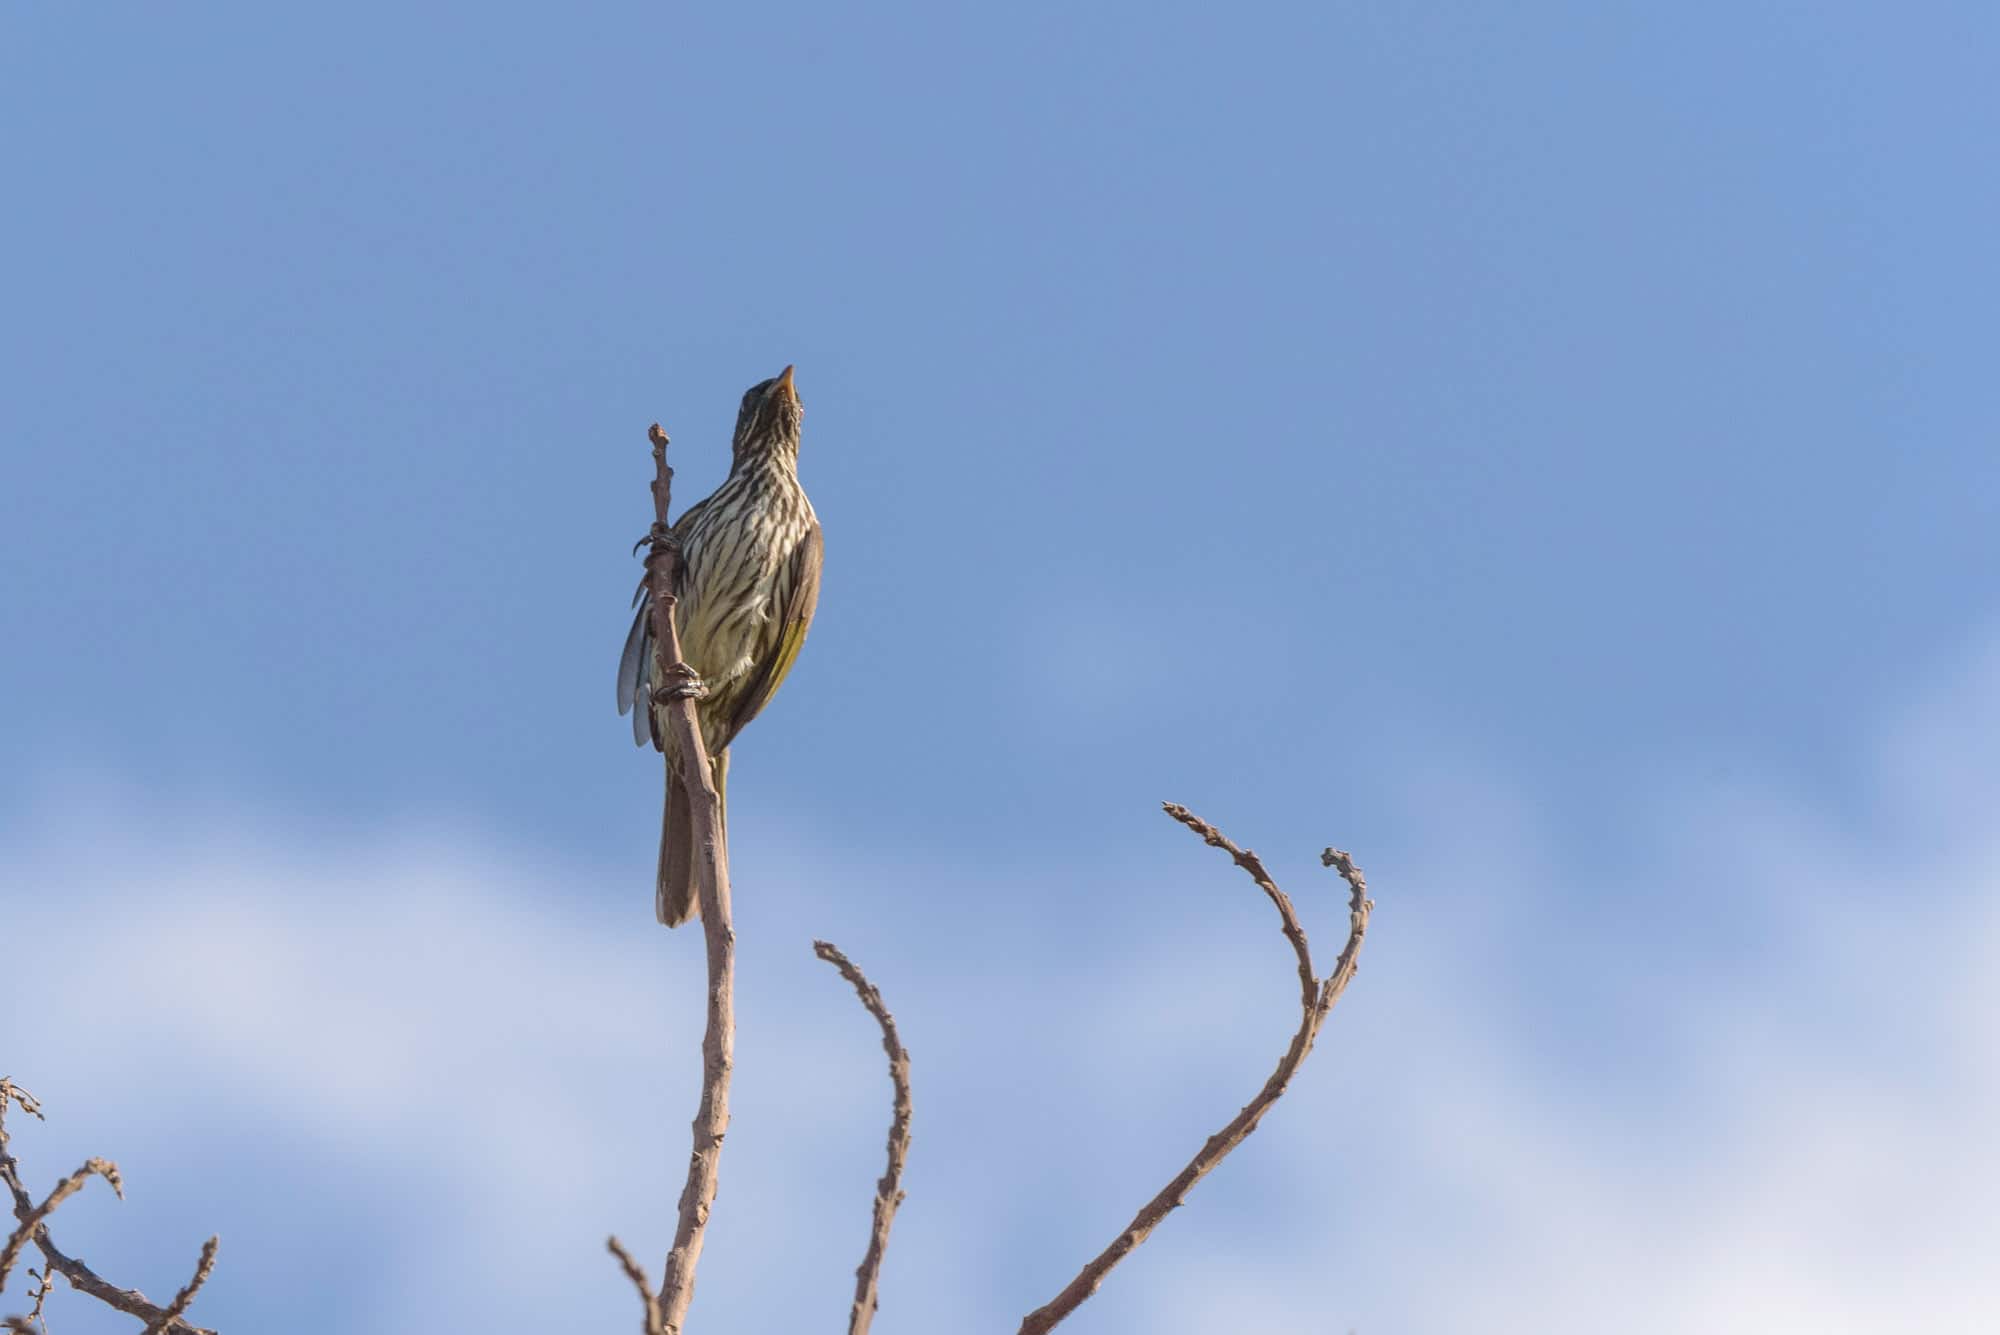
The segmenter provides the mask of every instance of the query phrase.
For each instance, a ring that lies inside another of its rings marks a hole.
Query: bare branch
[[[734,1028],[733,1012],[734,940],[726,850],[720,817],[720,802],[694,705],[699,680],[684,660],[674,616],[681,553],[668,524],[672,471],[665,461],[668,435],[655,423],[649,430],[656,475],[651,487],[656,517],[647,541],[651,544],[646,560],[655,653],[655,701],[666,708],[688,798],[696,848],[697,888],[705,937],[708,974],[707,1025],[703,1040],[703,1086],[693,1127],[693,1145],[672,1248],[667,1257],[659,1300],[662,1326],[667,1335],[679,1335],[693,1295],[695,1276],[718,1183],[720,1154],[729,1119],[728,1097],[733,1064]]]
[[[83,1262],[68,1256],[55,1247],[45,1226],[34,1239],[51,1269],[63,1276],[75,1290],[136,1318],[150,1322],[160,1316],[163,1310],[152,1303],[140,1291],[120,1288],[102,1279]],[[177,1317],[165,1330],[168,1335],[218,1335],[215,1331],[194,1325]]]
[[[110,1183],[115,1193],[122,1199],[122,1183],[115,1165],[107,1160],[93,1157],[69,1176],[58,1183],[42,1203],[23,1212],[17,1209],[18,1226],[0,1250],[0,1290],[4,1286],[13,1265],[28,1241],[40,1228],[44,1220],[65,1200],[77,1192],[91,1176],[100,1176]]]
[[[893,1116],[887,1140],[887,1167],[877,1186],[869,1245],[856,1274],[856,1290],[850,1316],[849,1335],[867,1335],[878,1304],[880,1271],[894,1215],[905,1197],[900,1185],[911,1137],[912,1106],[909,1075],[910,1059],[879,991],[835,945],[815,940],[813,949],[819,958],[833,964],[856,991],[863,1005],[879,1024],[894,1091]]]
[[[640,1297],[643,1308],[643,1335],[664,1335],[659,1300],[653,1292],[643,1269],[614,1234],[607,1239],[607,1249],[616,1257],[628,1279],[632,1282]]]
[[[39,1222],[25,1230],[43,1256],[47,1269],[63,1276],[72,1288],[113,1308],[152,1324],[166,1313],[137,1290],[122,1289],[101,1278],[87,1264],[62,1252],[54,1243],[45,1223]],[[39,1209],[21,1180],[18,1164],[8,1148],[9,1136],[5,1128],[5,1113],[9,1099],[31,1114],[42,1118],[38,1103],[9,1081],[0,1080],[0,1181],[9,1191],[16,1220],[24,1224]],[[217,1335],[214,1331],[195,1326],[176,1314],[161,1329],[168,1335]]]
[[[1173,1209],[1181,1205],[1193,1186],[1255,1130],[1266,1110],[1281,1096],[1308,1053],[1328,1012],[1352,977],[1372,906],[1365,896],[1365,881],[1346,854],[1330,849],[1322,856],[1325,865],[1338,867],[1352,890],[1350,935],[1332,976],[1323,983],[1314,974],[1307,938],[1288,896],[1277,886],[1254,853],[1240,848],[1183,806],[1163,804],[1167,813],[1213,846],[1224,850],[1252,877],[1277,908],[1283,930],[1296,955],[1301,987],[1301,1022],[1278,1066],[1251,1102],[1209,1140],[1180,1173],[1135,1215],[1130,1224],[1049,1303],[1029,1314],[1019,1328],[1019,1335],[1044,1335],[1099,1289],[1109,1271],[1140,1245]]]

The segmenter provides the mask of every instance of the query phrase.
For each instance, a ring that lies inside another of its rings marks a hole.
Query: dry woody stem
[[[38,1321],[52,1274],[61,1274],[75,1290],[146,1323],[146,1335],[217,1335],[214,1331],[191,1324],[183,1315],[214,1268],[219,1239],[211,1237],[204,1247],[193,1278],[166,1308],[155,1305],[137,1290],[121,1288],[101,1278],[81,1260],[67,1255],[55,1245],[46,1222],[51,1212],[93,1175],[103,1176],[123,1198],[116,1167],[103,1159],[93,1159],[60,1183],[39,1205],[25,1187],[17,1160],[11,1152],[5,1120],[10,1105],[41,1120],[40,1104],[8,1079],[0,1078],[0,1183],[7,1187],[17,1225],[0,1249],[0,1286],[20,1251],[31,1241],[43,1257],[45,1267],[33,1317]],[[12,1330],[31,1330],[30,1318],[9,1317],[4,1324]]]
[[[1321,1026],[1353,976],[1373,904],[1367,897],[1365,878],[1346,853],[1329,847],[1322,855],[1322,864],[1336,869],[1348,884],[1350,895],[1350,934],[1330,976],[1320,981],[1313,970],[1307,937],[1288,896],[1278,887],[1255,854],[1237,846],[1215,828],[1180,805],[1164,804],[1165,812],[1212,845],[1223,850],[1257,883],[1277,909],[1283,932],[1296,954],[1301,993],[1301,1023],[1272,1075],[1248,1105],[1206,1142],[1200,1151],[1055,1298],[1023,1319],[1018,1335],[1044,1335],[1099,1289],[1110,1270],[1141,1244],[1171,1211],[1181,1205],[1193,1187],[1255,1130],[1266,1110],[1281,1096],[1312,1047]]]
[[[869,1245],[856,1274],[856,1290],[850,1313],[849,1335],[867,1335],[878,1304],[880,1272],[894,1216],[905,1196],[900,1186],[911,1139],[912,1105],[910,1087],[910,1059],[879,991],[837,947],[827,941],[814,941],[816,956],[834,965],[856,991],[862,1003],[880,1027],[894,1092],[892,1120],[887,1140],[887,1167],[876,1188]]]
[[[726,853],[719,814],[719,802],[694,704],[699,682],[683,658],[674,616],[681,553],[668,525],[672,472],[665,459],[669,436],[655,423],[649,430],[656,475],[651,487],[655,513],[645,565],[650,590],[655,662],[655,702],[664,707],[682,765],[696,846],[697,890],[705,939],[708,975],[707,1020],[703,1043],[703,1080],[686,1183],[680,1199],[675,1239],[667,1257],[658,1306],[664,1335],[680,1335],[693,1294],[695,1277],[718,1184],[719,1159],[728,1122],[734,1039],[733,994],[735,948]]]

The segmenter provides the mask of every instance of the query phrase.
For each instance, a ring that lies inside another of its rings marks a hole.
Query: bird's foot
[[[657,705],[664,705],[670,701],[680,699],[700,700],[707,696],[708,688],[699,675],[685,662],[668,665],[665,671],[666,681],[654,686],[652,693],[653,702]]]
[[[633,544],[632,554],[636,555],[642,547],[649,547],[656,550],[661,549],[680,551],[679,540],[669,527],[656,522],[649,528],[648,532]]]

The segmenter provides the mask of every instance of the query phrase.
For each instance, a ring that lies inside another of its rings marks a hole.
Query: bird
[[[803,411],[789,364],[779,375],[753,385],[742,398],[733,437],[730,475],[711,495],[685,510],[670,530],[680,549],[676,625],[684,658],[707,688],[695,707],[718,798],[718,818],[725,817],[729,746],[786,681],[816,612],[823,560],[821,525],[796,475]],[[681,763],[662,708],[652,703],[654,664],[650,589],[642,578],[618,671],[617,698],[620,715],[631,712],[635,744],[653,746],[666,756],[667,789],[656,884],[656,917],[666,927],[678,926],[699,915],[690,804],[680,777]]]

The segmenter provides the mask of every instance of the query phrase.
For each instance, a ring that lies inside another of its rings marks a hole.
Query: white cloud
[[[1983,1331],[2000,1315],[2000,1075],[2000,839],[1989,830],[2000,715],[1989,653],[1878,739],[1870,820],[1845,826],[1783,795],[1736,789],[1660,795],[1658,828],[1602,886],[1565,877],[1561,830],[1518,798],[1450,777],[1454,824],[1420,855],[1371,868],[1382,906],[1362,975],[1293,1095],[1077,1318],[1077,1330],[1574,1331]],[[83,1202],[63,1220],[75,1246],[150,1291],[178,1283],[197,1226],[224,1233],[224,1265],[206,1314],[225,1329],[268,1328],[288,1255],[365,1253],[358,1274],[322,1276],[318,1331],[475,1329],[544,1318],[566,1329],[619,1329],[635,1318],[600,1240],[615,1228],[658,1270],[686,1148],[700,1013],[698,941],[650,926],[644,889],[455,837],[318,847],[265,818],[75,789],[31,818],[0,857],[9,956],[45,964],[30,997],[0,1017],[0,1065],[49,1099],[55,1126],[23,1130],[21,1147],[45,1177],[85,1145],[120,1156],[139,1190],[130,1204]],[[1048,942],[1050,969],[1031,975],[972,935],[941,943],[881,932],[853,951],[886,989],[916,1053],[918,1123],[910,1199],[892,1247],[882,1331],[1004,1329],[1048,1294],[1257,1086],[1288,1035],[1289,960],[1247,881],[1192,842],[1182,883],[1105,888],[1143,902],[1204,895],[1202,941]],[[888,1094],[872,1029],[838,981],[804,952],[816,899],[863,880],[859,867],[803,858],[764,875],[746,909],[738,1114],[697,1310],[742,1330],[838,1325],[880,1160]],[[192,1168],[242,1156],[286,1169],[231,1183]],[[1333,889],[1296,886],[1323,927],[1334,929]],[[978,873],[924,873],[966,895]],[[63,1326],[88,1333],[95,1317],[71,1301]]]

